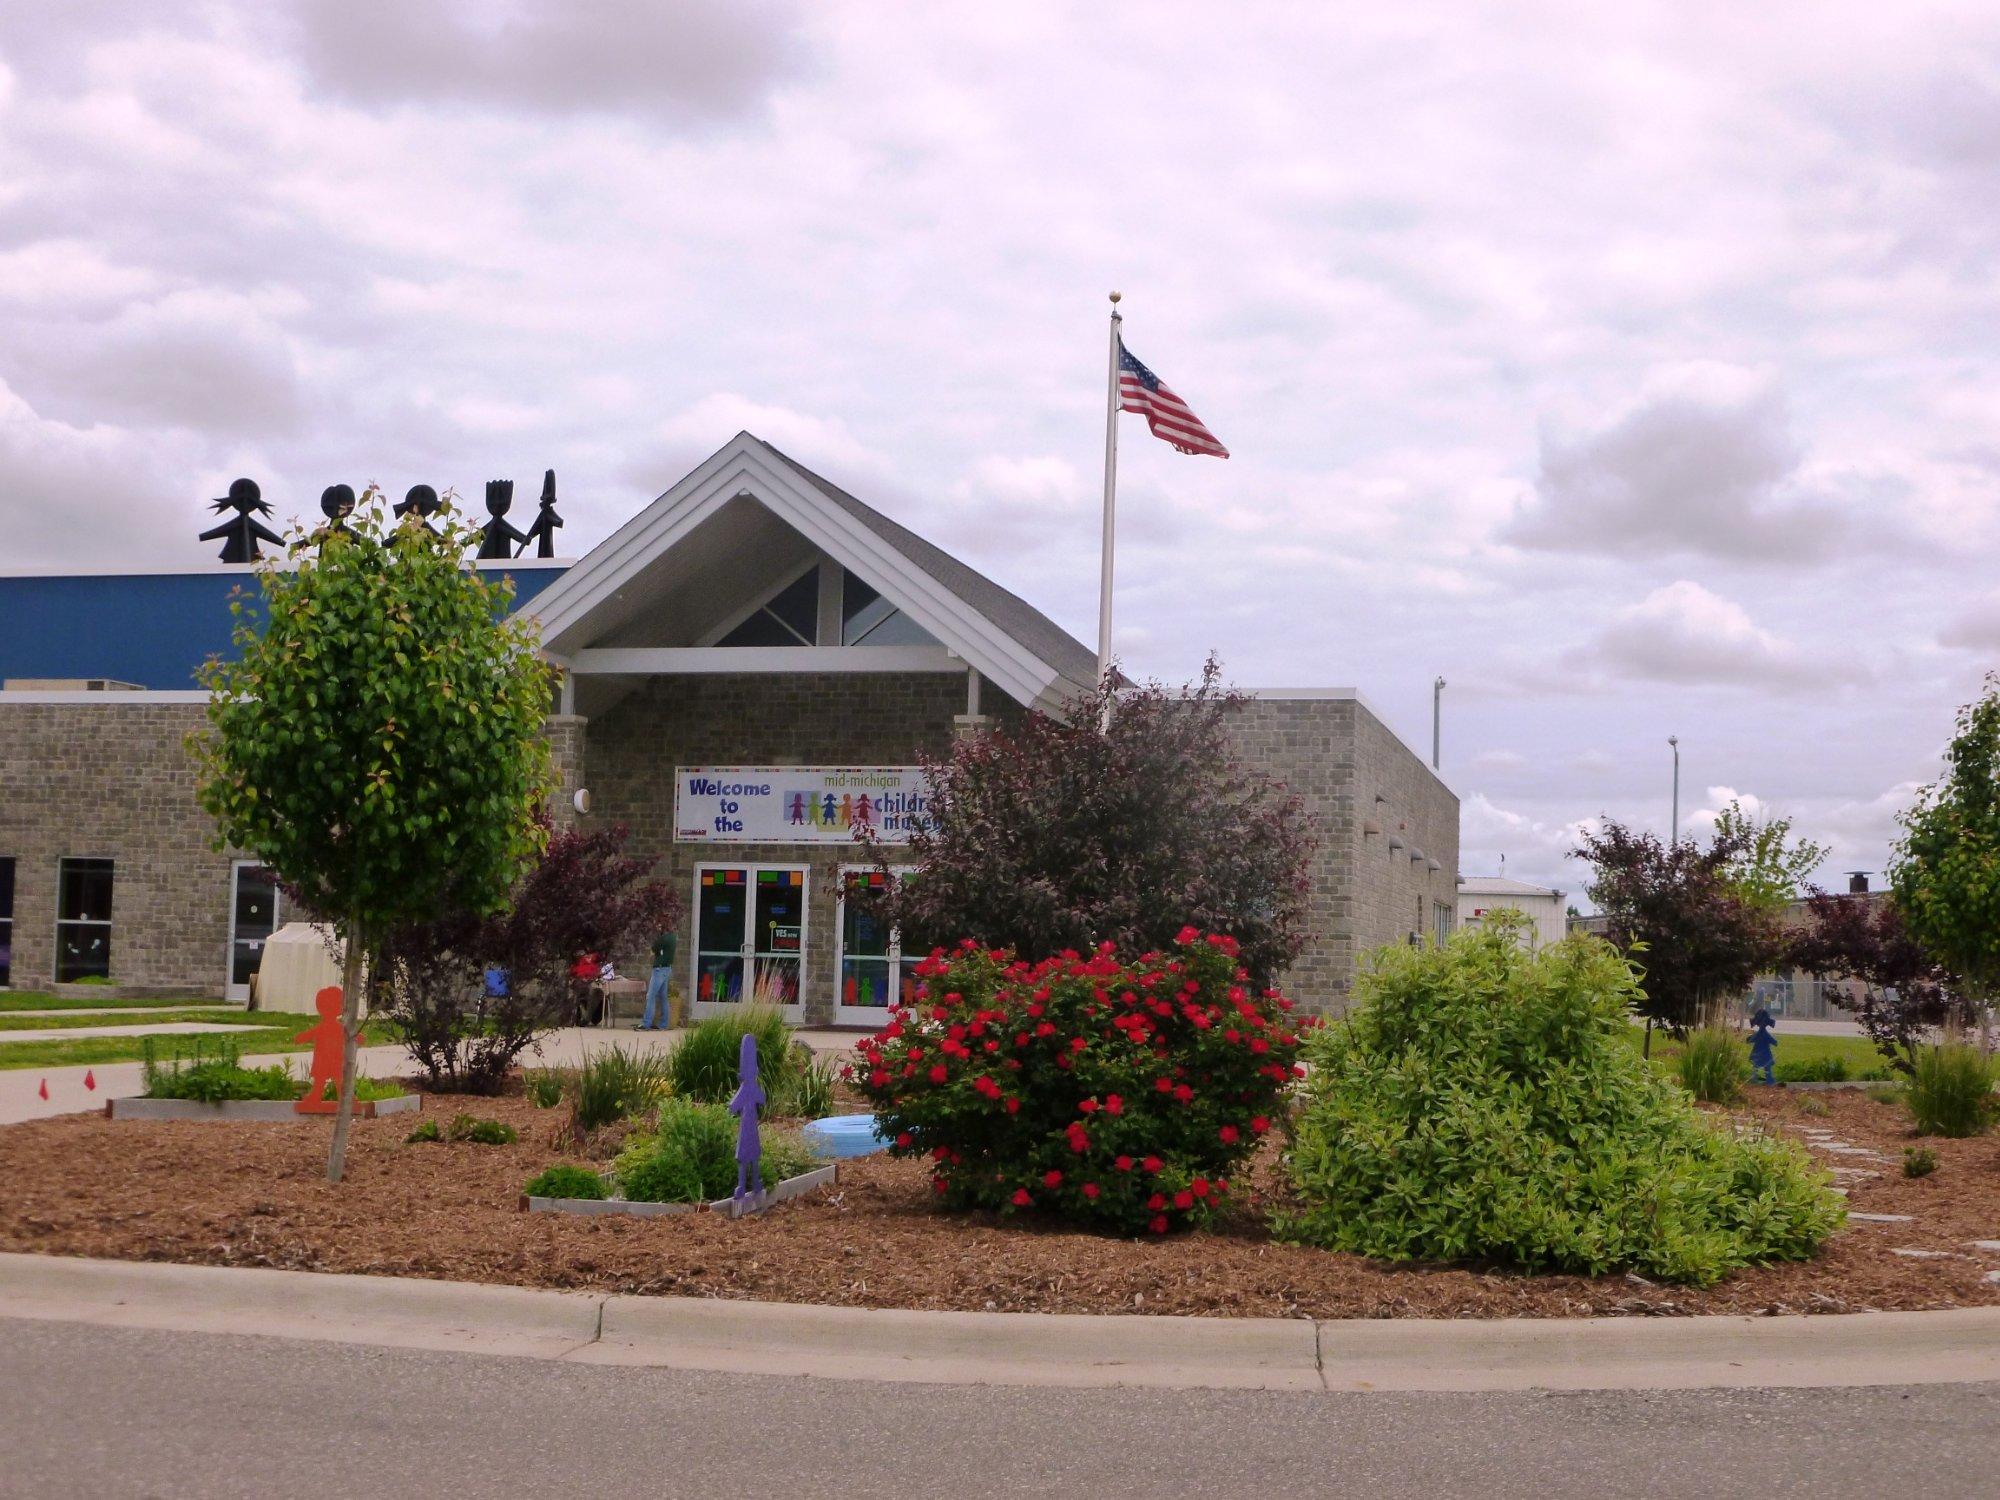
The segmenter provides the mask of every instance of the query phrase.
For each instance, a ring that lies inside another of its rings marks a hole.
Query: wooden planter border
[[[624,1199],[577,1199],[553,1198],[522,1194],[521,1207],[528,1212],[585,1215],[625,1215],[646,1217],[711,1212],[736,1217],[734,1197],[703,1203],[636,1202]],[[770,1207],[822,1186],[833,1185],[838,1179],[838,1162],[829,1164],[778,1183],[766,1193],[763,1207]]]

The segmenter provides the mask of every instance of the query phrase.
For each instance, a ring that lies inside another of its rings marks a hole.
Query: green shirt
[[[652,946],[652,965],[656,968],[671,968],[674,964],[677,948],[677,935],[670,932],[657,936]]]

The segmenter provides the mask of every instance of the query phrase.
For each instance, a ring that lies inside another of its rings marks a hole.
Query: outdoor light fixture
[[[571,801],[576,812],[580,815],[588,815],[591,804],[591,794],[587,788],[579,788],[573,793]]]

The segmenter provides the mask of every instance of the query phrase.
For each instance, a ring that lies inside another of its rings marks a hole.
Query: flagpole
[[[1108,683],[1112,658],[1112,605],[1114,568],[1118,395],[1121,315],[1117,309],[1122,294],[1114,290],[1109,295],[1112,306],[1110,317],[1101,560],[1097,673],[1099,689],[1103,692],[1100,731],[1108,731],[1111,705]]]

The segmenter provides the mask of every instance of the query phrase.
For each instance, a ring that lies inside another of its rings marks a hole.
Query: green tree
[[[1957,974],[1976,1002],[1989,1006],[2000,993],[2000,677],[1989,673],[1982,696],[1959,711],[1954,738],[1945,753],[1946,773],[1919,793],[1915,803],[1898,818],[1905,832],[1892,854],[1891,886],[1906,929],[1919,946]]]
[[[1738,899],[1757,910],[1780,912],[1806,889],[1810,876],[1827,860],[1829,849],[1807,838],[1792,839],[1792,819],[1774,816],[1760,819],[1733,800],[1716,816],[1715,839],[1737,850],[1724,866],[1724,879]]]
[[[542,730],[552,679],[529,626],[504,617],[512,585],[487,581],[459,560],[470,534],[447,515],[440,534],[430,532],[413,511],[399,525],[387,519],[373,487],[342,525],[293,535],[286,565],[260,573],[261,612],[238,600],[234,661],[210,659],[200,677],[210,694],[207,729],[189,740],[203,772],[199,800],[217,821],[217,846],[245,848],[271,867],[302,905],[334,924],[344,941],[345,1076],[328,1161],[328,1180],[340,1181],[353,1107],[360,970],[393,929],[455,911],[499,911],[544,836],[535,814],[552,778]]]

